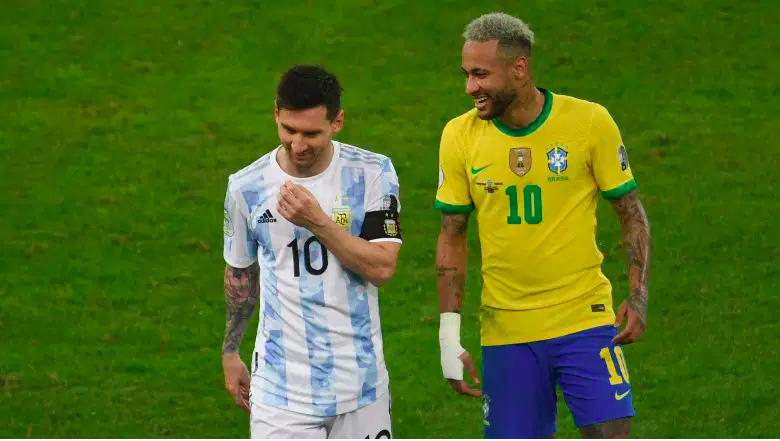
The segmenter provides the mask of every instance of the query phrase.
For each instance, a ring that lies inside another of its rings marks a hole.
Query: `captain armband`
[[[382,201],[382,206],[380,210],[368,212],[365,215],[360,237],[368,241],[381,242],[402,242],[402,233],[399,220],[398,199],[393,195],[385,195]]]

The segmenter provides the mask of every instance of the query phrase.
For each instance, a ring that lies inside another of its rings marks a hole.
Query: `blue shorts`
[[[615,419],[634,416],[630,380],[622,348],[611,341],[618,331],[611,324],[552,339],[522,344],[483,347],[483,396],[484,438],[544,438],[556,433],[557,396],[555,387],[560,385],[565,401],[572,412],[577,428]]]

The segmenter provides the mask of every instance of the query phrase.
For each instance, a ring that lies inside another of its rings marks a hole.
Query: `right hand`
[[[250,389],[250,378],[248,369],[241,359],[238,353],[223,354],[222,361],[226,387],[236,404],[248,414],[250,413],[249,395]]]
[[[480,384],[479,377],[475,369],[472,358],[468,352],[458,345],[458,348],[442,348],[441,357],[441,361],[445,378],[447,378],[450,385],[455,391],[463,395],[475,397],[482,397],[482,392],[478,389],[476,389],[463,380],[463,369],[465,368],[471,376],[472,379],[475,384]]]

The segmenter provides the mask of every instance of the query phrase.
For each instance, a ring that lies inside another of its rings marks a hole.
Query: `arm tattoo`
[[[465,290],[465,269],[467,248],[466,247],[466,235],[468,223],[468,215],[454,215],[442,214],[442,225],[440,239],[437,252],[437,283],[439,291],[441,312],[460,312]]]
[[[459,270],[455,267],[437,265],[437,275],[440,280],[440,284],[445,287],[445,293],[449,293],[450,297],[444,297],[455,300],[455,305],[448,301],[442,303],[442,312],[455,312],[459,313],[460,311],[465,290],[465,273]]]
[[[630,308],[639,314],[642,319],[642,328],[646,326],[647,322],[649,269],[650,253],[650,232],[648,218],[636,192],[631,192],[612,202],[620,221],[623,246],[626,253],[631,293],[627,301]]]
[[[237,352],[242,341],[245,330],[254,310],[259,297],[259,267],[257,263],[245,268],[236,268],[226,265],[224,276],[224,291],[227,310],[226,317],[226,331],[223,346],[223,354]]]
[[[441,214],[442,221],[441,232],[457,236],[465,236],[467,231],[468,223],[468,215],[459,215]]]
[[[598,439],[604,439],[627,438],[630,436],[630,418],[622,418],[582,427],[580,430],[583,438]]]
[[[450,273],[454,272],[458,272],[456,267],[446,266],[437,266],[437,275],[438,277],[442,277],[446,276]]]

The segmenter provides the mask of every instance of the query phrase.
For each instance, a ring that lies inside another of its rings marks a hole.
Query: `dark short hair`
[[[277,88],[276,101],[277,109],[302,110],[313,108],[323,105],[327,108],[327,118],[331,121],[335,120],[341,108],[341,98],[342,88],[336,76],[318,65],[303,64],[305,65],[296,65],[287,70],[282,76]]]

